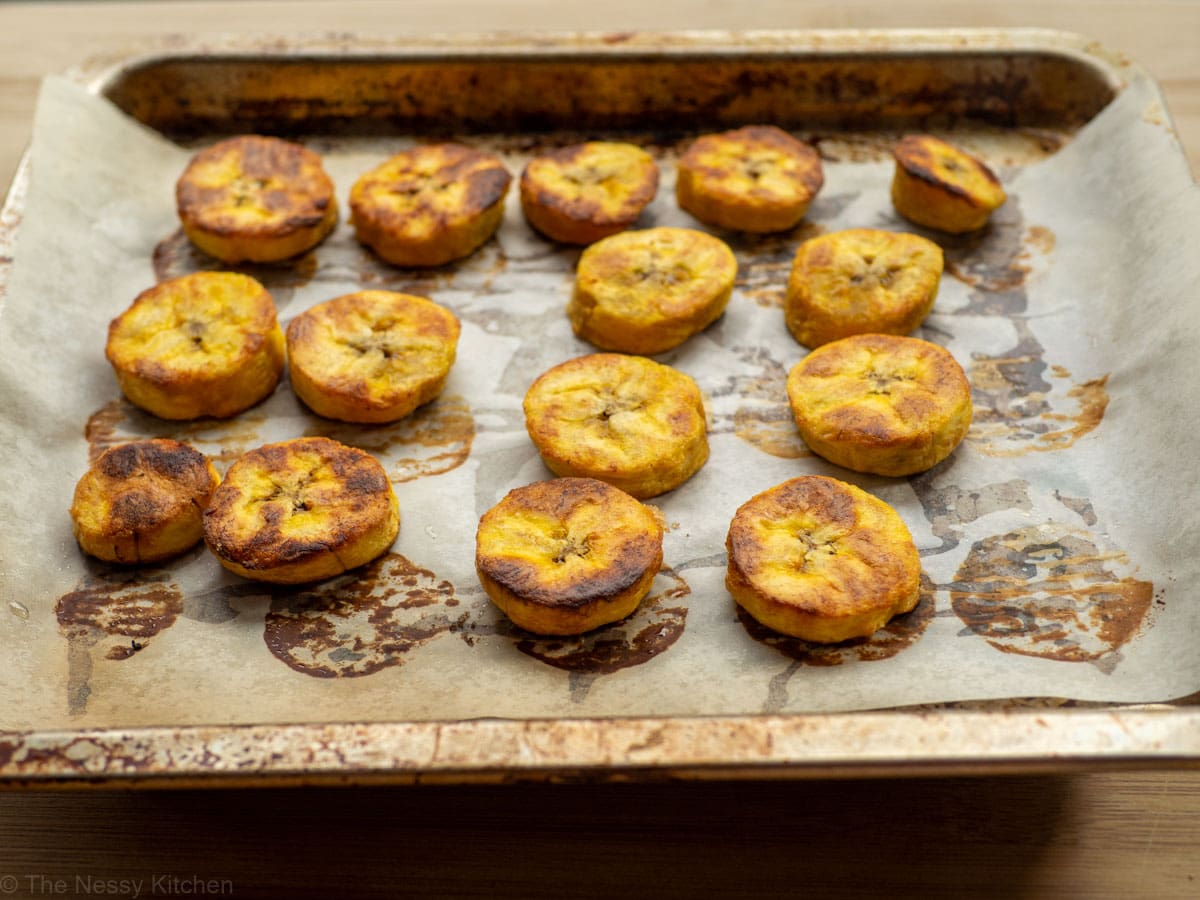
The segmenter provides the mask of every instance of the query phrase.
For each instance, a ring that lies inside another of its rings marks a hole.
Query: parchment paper
[[[1200,201],[1150,83],[1139,79],[1059,152],[1037,163],[999,166],[1011,198],[982,237],[941,240],[949,262],[935,311],[918,335],[948,346],[970,374],[976,407],[975,425],[959,451],[929,474],[892,480],[844,471],[808,454],[789,423],[783,376],[804,353],[785,330],[779,305],[794,246],[817,231],[859,226],[915,230],[890,210],[890,162],[826,149],[826,187],[795,233],[756,240],[725,234],[739,255],[740,281],[723,319],[661,359],[695,377],[709,400],[712,458],[684,487],[654,501],[668,521],[664,573],[632,619],[582,638],[546,640],[516,631],[486,600],[472,570],[477,517],[512,487],[549,476],[525,435],[519,404],[530,381],[549,366],[593,349],[573,337],[564,314],[578,252],[555,247],[530,232],[512,195],[499,236],[463,264],[425,273],[387,268],[357,246],[344,222],[325,245],[295,264],[251,269],[273,291],[283,324],[311,304],[367,286],[420,292],[456,311],[464,325],[457,363],[441,401],[399,426],[354,429],[308,415],[285,382],[267,402],[226,423],[163,424],[123,403],[103,354],[107,323],[157,278],[214,266],[178,237],[172,187],[192,152],[154,135],[68,81],[44,84],[32,148],[32,180],[0,324],[0,514],[5,524],[0,550],[0,707],[5,728],[404,720],[433,718],[673,715],[842,710],[988,698],[1052,697],[1111,702],[1164,701],[1200,690],[1197,510],[1199,412],[1192,401],[1200,339],[1200,262],[1190,247],[1200,223]],[[403,516],[399,541],[378,565],[307,590],[270,590],[226,574],[203,548],[165,565],[138,570],[89,562],[74,544],[67,506],[91,455],[125,438],[173,434],[227,463],[261,442],[324,432],[377,453],[394,478]],[[769,635],[740,617],[724,588],[724,536],[736,507],[758,491],[801,473],[825,473],[865,487],[898,508],[922,550],[926,592],[919,608],[870,640],[825,649]],[[355,177],[412,142],[316,139],[343,202]],[[657,147],[664,177],[659,196],[640,224],[697,225],[673,203],[673,147]],[[515,175],[527,158],[519,138],[463,138],[501,151]]]

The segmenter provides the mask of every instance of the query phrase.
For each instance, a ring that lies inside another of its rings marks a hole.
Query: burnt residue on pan
[[[469,456],[475,436],[475,420],[468,402],[459,395],[443,395],[398,422],[385,425],[355,425],[312,417],[312,423],[305,431],[305,435],[322,435],[364,450],[383,459],[393,482],[401,483],[450,471],[463,464]]]
[[[1100,544],[1096,535],[1059,523],[1045,523],[976,541],[950,586],[951,608],[966,626],[966,634],[982,637],[996,650],[1064,662],[1093,662],[1107,669],[1118,664],[1119,649],[1138,634],[1146,621],[1153,597],[1153,583],[1135,578],[1135,570],[1124,551]]]
[[[359,677],[404,664],[409,654],[461,624],[454,585],[396,553],[390,553],[363,568],[312,587],[290,589],[271,587],[272,602],[265,621],[264,640],[271,653],[298,673],[321,678]]]
[[[248,450],[262,443],[260,433],[266,421],[266,413],[259,409],[250,410],[230,419],[205,418],[186,422],[167,421],[148,415],[124,400],[114,400],[89,416],[84,431],[90,462],[94,462],[107,449],[134,439],[167,437],[188,443],[207,456],[218,469],[223,469]]]
[[[92,690],[91,682],[97,657],[109,660],[125,660],[144,649],[152,638],[173,625],[183,610],[183,596],[178,585],[170,582],[168,573],[156,570],[130,570],[106,567],[96,564],[78,587],[58,598],[55,608],[59,629],[68,642],[68,668],[67,705],[72,717],[85,713]]]
[[[210,61],[204,55],[162,59],[131,69],[104,94],[128,114],[172,136],[255,132],[269,134],[419,134],[439,139],[455,132],[545,133],[560,130],[644,129],[648,121],[661,131],[691,129],[700,121],[713,130],[759,121],[826,131],[928,130],[961,122],[1008,128],[1053,128],[1068,132],[1095,116],[1113,97],[1114,89],[1102,73],[1072,57],[1032,49],[998,53],[992,48],[956,47],[953,52],[908,49],[889,56],[890,46],[858,53],[788,52],[743,41],[736,54],[726,55],[703,42],[631,34],[621,54],[598,57],[593,41],[542,42],[545,52],[518,58],[510,48],[493,54],[491,45],[462,46],[434,65],[422,57],[356,59],[297,53],[291,44],[275,57],[251,56],[222,62],[226,92],[213,92]]]

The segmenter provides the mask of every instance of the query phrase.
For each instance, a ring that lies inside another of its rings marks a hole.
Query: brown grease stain
[[[304,434],[326,436],[381,457],[389,470],[389,476],[394,483],[402,483],[451,471],[464,463],[469,456],[475,435],[475,422],[468,401],[457,395],[443,396],[417,410],[399,422],[378,426],[355,425],[314,418],[314,423]],[[396,451],[406,454],[387,462],[386,458]]]
[[[310,251],[293,258],[273,263],[226,263],[209,256],[194,246],[181,228],[156,243],[152,257],[152,264],[156,280],[160,283],[169,279],[203,271],[233,271],[252,277],[266,288],[278,306],[290,300],[295,289],[306,285],[316,277],[319,266],[316,251]]]
[[[945,273],[969,286],[985,292],[1009,292],[1022,288],[1032,270],[1031,261],[1033,252],[1046,257],[1054,250],[1057,240],[1053,231],[1042,225],[1028,226],[1017,239],[1015,229],[1019,227],[1019,220],[1010,218],[1012,214],[998,213],[992,225],[978,232],[961,236],[941,236],[945,253]]]
[[[1076,409],[1070,413],[1056,409],[1056,405],[1065,405],[1064,395],[1056,391],[1029,390],[1028,385],[1039,383],[1039,374],[1045,365],[1039,357],[1027,356],[1008,358],[978,357],[971,362],[970,379],[973,392],[977,397],[973,422],[967,436],[984,455],[995,457],[1017,457],[1033,452],[1049,452],[1068,448],[1100,425],[1110,400],[1106,388],[1108,375],[1073,385],[1065,394],[1065,401],[1071,401]],[[1061,378],[1069,374],[1063,367],[1056,366],[1051,369],[1053,376]]]
[[[683,633],[688,610],[685,606],[672,605],[690,594],[691,588],[684,579],[670,568],[663,566],[658,575],[669,580],[670,585],[648,595],[630,617],[578,636],[546,638],[538,637],[513,629],[517,650],[553,667],[576,673],[603,675],[643,664],[669,649]]]
[[[408,654],[461,624],[446,609],[458,605],[454,585],[396,553],[390,553],[361,569],[305,589],[273,589],[271,608],[265,619],[264,640],[271,653],[299,673],[320,678],[362,677],[404,663]]]
[[[951,607],[972,633],[984,638],[995,650],[1065,662],[1094,661],[1115,652],[1139,633],[1152,603],[1153,583],[1132,578],[1128,557],[1121,551],[1097,546],[1094,535],[1055,522],[994,536],[975,543],[959,570],[951,594]]]
[[[61,631],[69,637],[82,633],[94,633],[143,640],[154,636],[173,624],[183,609],[183,597],[178,586],[152,583],[129,582],[120,584],[99,583],[64,594],[56,603],[56,615]]]
[[[786,369],[772,360],[760,376],[739,380],[734,387],[743,401],[733,414],[733,431],[738,438],[761,451],[778,458],[795,459],[809,457],[813,455],[799,435],[786,392]]]
[[[762,308],[782,309],[784,305],[785,291],[797,245],[826,232],[825,226],[805,221],[783,235],[738,236],[738,276],[735,282],[735,289]]]
[[[1018,479],[981,485],[977,487],[963,488],[955,484],[940,483],[935,486],[936,477],[931,471],[913,477],[910,483],[919,500],[932,532],[941,542],[935,553],[944,552],[957,546],[961,541],[963,526],[995,512],[1013,510],[1032,511],[1028,482]]]
[[[920,594],[917,605],[909,612],[895,616],[881,629],[868,638],[858,638],[833,644],[820,644],[778,633],[758,622],[739,605],[735,604],[737,618],[751,637],[803,665],[819,667],[839,666],[849,662],[872,662],[892,658],[913,644],[924,632],[933,619],[935,587],[930,579],[922,573],[920,581]]]
[[[1157,100],[1152,100],[1142,109],[1141,118],[1146,122],[1153,125],[1168,126],[1168,118],[1165,110],[1162,104]]]
[[[183,610],[183,597],[178,585],[152,581],[132,580],[128,571],[89,578],[84,585],[57,598],[55,609],[59,629],[68,641],[67,705],[70,715],[79,715],[85,712],[92,689],[90,682],[94,667],[93,648],[103,644],[109,645],[100,655],[109,660],[127,659],[145,647],[147,640],[173,625]]]
[[[268,417],[261,409],[249,411],[231,419],[200,419],[188,422],[165,421],[149,415],[124,400],[114,400],[90,415],[83,431],[88,445],[89,462],[95,462],[106,449],[136,439],[168,437],[190,444],[209,458],[218,469],[223,469],[248,450],[261,443],[260,429]]]
[[[739,276],[734,285],[742,295],[756,303],[760,307],[770,309],[783,309],[785,300],[785,287],[791,268],[791,261],[771,261],[761,262],[753,260],[739,261]]]
[[[1048,255],[1055,249],[1057,241],[1056,236],[1049,228],[1039,225],[1029,226],[1025,234],[1025,240],[1029,246],[1044,255]]]
[[[809,457],[813,455],[799,435],[790,408],[775,406],[761,408],[741,407],[734,413],[734,430],[736,435],[745,442],[768,454],[779,458],[794,459]]]

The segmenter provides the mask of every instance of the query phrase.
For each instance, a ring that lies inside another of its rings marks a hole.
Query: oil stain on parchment
[[[733,414],[733,431],[739,439],[765,453],[779,458],[798,459],[813,455],[799,434],[786,391],[787,369],[775,360],[764,360],[762,374],[756,377],[740,380],[738,387],[742,401]]]
[[[966,633],[984,638],[995,650],[1065,662],[1092,662],[1109,672],[1119,660],[1118,650],[1140,633],[1152,603],[1153,583],[1137,579],[1124,551],[1102,545],[1096,535],[1061,523],[1047,523],[989,537],[974,543],[950,587],[951,607],[966,627]]]
[[[470,647],[484,637],[499,636],[510,639],[518,651],[545,664],[569,673],[568,686],[571,700],[576,703],[583,702],[597,679],[621,670],[642,665],[666,652],[679,640],[685,629],[688,610],[682,601],[691,594],[691,588],[683,577],[670,567],[662,566],[649,593],[631,615],[622,620],[576,636],[537,636],[516,626],[503,615],[491,622],[482,614],[460,632],[460,636]]]
[[[738,265],[738,275],[735,282],[734,293],[765,309],[778,310],[783,308],[786,287],[798,245],[827,232],[827,228],[818,221],[834,219],[858,196],[853,193],[838,194],[821,194],[814,202],[806,218],[790,230],[767,234],[753,234],[745,232],[728,232],[720,235],[734,251]]]
[[[970,286],[970,304],[956,314],[1001,316],[1008,318],[1017,334],[1017,344],[998,355],[975,354],[967,367],[974,408],[973,423],[966,439],[980,452],[990,457],[1007,457],[1066,449],[1100,425],[1108,405],[1107,375],[1071,383],[1069,371],[1046,362],[1046,349],[1034,333],[1029,319],[1026,287],[1035,255],[1047,256],[1054,251],[1057,236],[1043,225],[1024,226],[1017,198],[1010,198],[984,230],[963,236],[938,236],[945,253],[946,274]]]
[[[688,607],[678,604],[692,592],[687,582],[670,568],[663,567],[650,593],[630,617],[579,636],[547,638],[524,634],[515,641],[519,651],[546,664],[570,672],[569,689],[573,702],[582,702],[598,677],[646,663],[663,653],[676,643],[685,630]]]
[[[825,227],[806,220],[789,232],[775,235],[740,235],[734,244],[738,265],[738,273],[734,291],[762,308],[780,310],[784,307],[785,288],[789,278],[796,249],[802,243],[825,232]]]
[[[93,462],[110,447],[132,440],[167,437],[188,443],[207,456],[218,469],[223,469],[244,453],[262,442],[261,431],[266,422],[266,414],[259,409],[247,411],[232,419],[205,418],[186,422],[168,421],[146,414],[125,400],[114,400],[89,416],[84,431],[88,446],[89,462]]]
[[[318,270],[318,258],[315,250],[293,258],[274,263],[252,263],[230,264],[209,256],[194,246],[180,228],[156,243],[152,258],[153,269],[158,282],[198,272],[217,271],[232,271],[251,276],[268,290],[277,308],[285,306],[297,288],[302,287],[313,280]]]
[[[1024,288],[1034,269],[1034,254],[1048,256],[1057,242],[1054,233],[1044,226],[1025,227],[1018,197],[1013,196],[991,216],[989,224],[983,229],[962,235],[933,234],[943,249],[945,274],[973,288],[968,313],[979,314],[1019,315],[1026,312],[1027,300]]]
[[[297,290],[312,284],[330,286],[330,296],[350,283],[360,290],[390,290],[426,296],[455,286],[470,289],[484,289],[503,270],[506,260],[497,242],[491,241],[470,257],[443,266],[428,268],[402,268],[385,263],[356,241],[349,229],[337,229],[316,248],[300,256],[278,262],[229,264],[211,257],[194,247],[180,228],[158,241],[153,254],[153,268],[158,281],[203,271],[234,271],[256,278],[271,294],[277,307],[282,309],[292,300]]]
[[[833,644],[820,644],[777,633],[758,622],[739,605],[735,605],[737,618],[750,636],[791,660],[787,667],[771,679],[763,712],[778,712],[786,707],[789,697],[789,685],[794,676],[804,667],[829,667],[858,662],[871,662],[890,659],[914,644],[926,630],[933,618],[935,587],[930,579],[921,574],[919,601],[912,611],[894,617],[881,629],[868,638],[858,638]]]
[[[55,609],[59,629],[68,642],[68,670],[67,703],[71,716],[84,714],[92,689],[91,681],[97,659],[118,661],[128,659],[143,649],[151,639],[174,624],[184,609],[184,599],[178,585],[170,582],[169,574],[157,571],[112,569],[96,566],[77,588],[57,598]]]
[[[960,543],[964,526],[992,513],[1010,510],[1032,511],[1033,505],[1028,482],[1020,479],[988,484],[977,488],[964,488],[956,484],[938,485],[943,466],[939,466],[911,478],[910,484],[919,501],[932,532],[941,542],[939,546],[921,549],[921,556],[932,556],[951,550]]]
[[[1031,353],[999,358],[978,356],[971,361],[969,375],[975,412],[967,438],[979,452],[991,457],[1008,457],[1066,449],[1100,425],[1108,405],[1107,375],[1071,385],[1065,389],[1046,378],[1062,381],[1070,376],[1062,367],[1053,367],[1048,373],[1045,361]]]
[[[396,553],[390,553],[363,568],[308,588],[271,588],[271,607],[265,619],[264,641],[272,654],[297,672],[319,678],[359,677],[404,664],[409,654],[461,624],[454,585]]]
[[[476,433],[474,416],[466,399],[456,395],[448,395],[437,398],[396,423],[374,426],[356,425],[315,418],[305,434],[326,436],[371,453],[385,461],[392,482],[401,483],[450,471],[462,465],[469,456]]]
[[[759,368],[758,374],[730,376],[723,384],[710,391],[709,398],[717,400],[736,396],[738,405],[732,414],[715,415],[709,434],[733,433],[744,442],[767,454],[783,459],[799,459],[814,455],[800,437],[791,410],[786,391],[787,369],[783,364],[773,358],[765,347],[737,347],[732,349],[740,361]]]

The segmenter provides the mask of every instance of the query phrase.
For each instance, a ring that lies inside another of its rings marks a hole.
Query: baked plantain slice
[[[799,343],[811,348],[854,334],[879,333],[906,335],[920,326],[934,305],[944,264],[940,246],[918,235],[869,229],[853,229],[824,234],[802,243],[795,254],[785,295],[784,310],[786,326]]]
[[[301,145],[271,137],[244,135],[219,142],[195,154],[176,185],[177,210],[186,236],[200,249],[223,262],[272,262],[298,255],[319,244],[334,228],[339,217],[333,183],[325,172],[319,155]]]
[[[689,229],[661,227],[615,234],[586,248],[579,259],[573,293],[566,312],[576,334],[602,349],[641,354],[661,353],[677,346],[718,319],[728,303],[737,273],[737,260],[728,245],[709,234]]]
[[[538,231],[547,237],[567,244],[586,245],[631,227],[656,194],[659,178],[658,167],[649,153],[632,144],[617,142],[587,142],[561,148],[534,158],[525,166],[520,181],[520,197],[525,219]]]
[[[202,513],[220,479],[209,459],[189,445],[170,439],[149,439],[117,445],[102,453],[77,483],[70,509],[76,540],[85,552],[104,561],[132,564],[159,562],[182,554],[203,539]]]
[[[810,448],[825,459],[852,470],[888,476],[901,476],[927,470],[950,455],[967,433],[972,417],[970,386],[963,369],[946,349],[919,339],[889,335],[871,334],[850,337],[823,345],[804,358],[788,373],[787,390],[791,409],[801,435]]]
[[[593,354],[564,362],[541,375],[528,389],[523,403],[528,433],[547,467],[557,475],[595,478],[615,486],[637,498],[649,498],[676,488],[699,470],[708,459],[707,424],[701,393],[693,379],[683,373],[643,357],[614,354]]]
[[[899,214],[918,225],[949,233],[963,233],[976,230],[986,225],[991,213],[1005,202],[1006,195],[997,177],[981,160],[942,140],[928,135],[909,135],[902,138],[894,149],[896,165],[891,190],[894,207]]]
[[[871,494],[836,479],[819,476],[794,478],[752,497],[736,511],[725,542],[728,556],[726,586],[735,601],[759,622],[775,631],[813,642],[830,643],[870,636],[896,615],[913,610],[920,597],[920,556],[909,531],[894,509]]]
[[[248,579],[285,584],[305,583],[334,576],[373,560],[387,550],[398,534],[400,519],[398,502],[382,465],[370,454],[324,437],[309,437],[265,445],[242,455],[232,464],[203,514],[205,542],[224,567]]]
[[[493,235],[502,221],[505,197],[512,177],[497,155],[452,142],[416,147],[395,155],[357,180],[350,193],[351,222],[359,241],[371,248],[382,259],[397,266],[434,267],[470,255]]]
[[[246,275],[224,272],[200,272],[165,281],[141,293],[127,310],[110,323],[105,353],[127,398],[141,408],[164,419],[183,420],[205,416],[230,417],[254,405],[271,393],[281,378],[285,360],[285,343],[270,293],[258,282]]]
[[[286,334],[292,390],[315,412],[326,417],[355,423],[381,423],[399,420],[440,395],[455,359],[460,323],[451,311],[425,298],[387,291],[361,291],[318,304],[291,320]]]
[[[701,221],[721,228],[756,233],[767,233],[787,230],[798,224],[824,183],[823,169],[818,151],[775,126],[756,125],[725,132],[700,136],[689,146],[677,164],[676,195],[679,206]]]
[[[481,517],[476,536],[476,569],[481,583],[492,602],[518,626],[537,634],[560,635],[580,634],[630,615],[648,592],[662,562],[662,524],[654,511],[618,489],[594,479],[562,478],[516,488]]]

